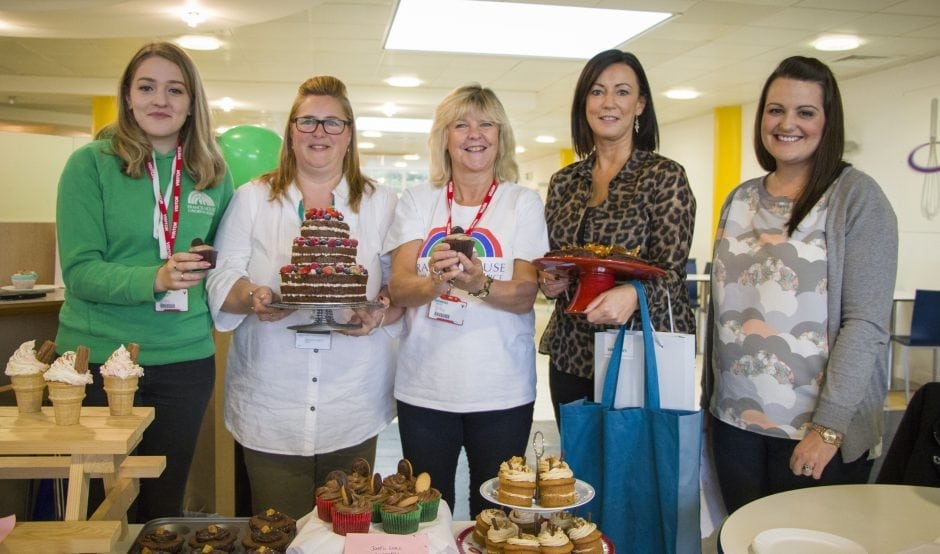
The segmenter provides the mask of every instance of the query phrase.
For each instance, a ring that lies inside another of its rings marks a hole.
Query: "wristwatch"
[[[475,292],[469,292],[469,295],[481,300],[486,298],[490,292],[490,287],[493,281],[493,278],[486,274],[483,286],[479,291]]]
[[[841,434],[834,430],[815,423],[811,423],[811,429],[819,434],[825,443],[840,447],[842,443],[843,438]]]

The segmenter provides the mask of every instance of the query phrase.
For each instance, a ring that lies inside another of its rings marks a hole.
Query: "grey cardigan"
[[[854,461],[869,450],[869,457],[879,456],[883,427],[883,405],[887,393],[889,324],[897,269],[898,233],[896,216],[883,191],[870,176],[848,166],[832,184],[826,222],[828,301],[828,340],[830,353],[825,372],[825,379],[812,420],[817,423],[844,433],[842,456],[845,462]],[[708,307],[704,360],[702,407],[708,410],[714,385],[712,336],[714,321],[713,305]],[[718,230],[724,229],[730,202],[737,188],[726,199],[721,211]]]

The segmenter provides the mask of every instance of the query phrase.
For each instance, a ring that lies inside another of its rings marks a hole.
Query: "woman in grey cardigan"
[[[842,160],[844,136],[841,100],[835,79],[828,67],[814,58],[792,57],[783,61],[764,84],[756,116],[754,146],[766,176],[744,182],[730,194],[722,209],[714,251],[705,376],[705,398],[712,417],[711,438],[722,495],[729,512],[753,500],[773,493],[814,485],[866,482],[874,459],[881,453],[882,407],[886,393],[888,326],[897,266],[897,224],[895,214],[877,183]]]

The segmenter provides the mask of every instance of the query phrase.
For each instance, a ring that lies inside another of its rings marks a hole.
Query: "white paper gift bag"
[[[695,335],[663,332],[654,332],[654,344],[659,372],[661,407],[665,409],[697,411],[699,407],[696,400]],[[613,408],[643,407],[644,375],[644,344],[642,331],[626,331],[624,340],[620,371]],[[595,356],[594,365],[595,401],[600,402],[607,366],[617,335],[617,329],[595,333]]]

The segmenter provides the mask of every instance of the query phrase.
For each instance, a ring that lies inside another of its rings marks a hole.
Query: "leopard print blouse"
[[[588,210],[587,203],[591,195],[591,176],[596,154],[574,163],[554,174],[550,182],[545,210],[551,249],[591,242],[625,247],[629,250],[640,246],[638,256],[667,271],[664,277],[644,283],[654,329],[669,331],[669,319],[666,289],[671,299],[676,333],[695,333],[695,323],[686,286],[686,266],[693,233],[696,203],[682,166],[654,152],[636,150],[623,168],[610,182],[608,198],[598,206]],[[567,315],[564,311],[577,286],[576,281],[566,294],[557,299],[554,310],[540,343],[539,352],[550,355],[550,369],[593,379],[594,333],[614,326],[588,324],[584,317]],[[639,313],[635,313],[628,323],[628,328],[640,329]]]

